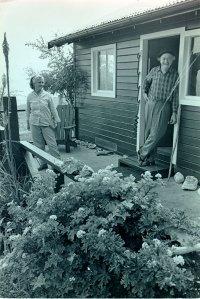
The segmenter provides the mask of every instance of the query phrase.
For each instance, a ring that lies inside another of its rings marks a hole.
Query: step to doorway
[[[156,165],[152,166],[140,166],[138,163],[137,156],[130,156],[126,158],[120,158],[118,161],[119,168],[123,166],[131,168],[133,173],[132,173],[134,176],[134,171],[141,174],[145,172],[146,171],[150,171],[153,176],[159,173],[161,174],[163,178],[166,178],[168,176],[169,168],[169,163],[165,163],[157,162]]]

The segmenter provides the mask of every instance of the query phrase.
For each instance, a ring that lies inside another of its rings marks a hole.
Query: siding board
[[[119,152],[129,154],[135,154],[136,138],[136,129],[134,124],[136,116],[138,112],[138,104],[137,100],[138,96],[138,57],[140,40],[137,38],[132,39],[127,33],[125,34],[130,38],[126,39],[124,35],[122,36],[116,36],[112,35],[111,39],[100,37],[96,39],[86,41],[83,43],[76,46],[76,57],[77,65],[88,74],[89,88],[83,101],[83,106],[79,110],[79,137],[94,141],[96,137],[111,141],[117,144]],[[116,98],[91,96],[91,47],[109,44],[116,40]]]

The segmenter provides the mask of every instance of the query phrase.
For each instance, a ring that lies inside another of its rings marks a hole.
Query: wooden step
[[[140,166],[138,163],[137,156],[130,156],[126,158],[120,158],[118,161],[118,165],[120,166],[124,166],[129,167],[133,170],[133,174],[134,176],[134,171],[141,173],[141,174],[145,172],[146,171],[150,171],[153,176],[158,173],[160,173],[164,179],[165,178],[168,176],[169,167],[169,163],[163,163],[157,162],[156,165],[152,166]]]

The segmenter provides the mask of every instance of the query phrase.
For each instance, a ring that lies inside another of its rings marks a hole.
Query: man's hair
[[[157,58],[160,58],[162,55],[167,53],[170,54],[175,57],[175,56],[174,52],[170,49],[161,49],[157,56]]]

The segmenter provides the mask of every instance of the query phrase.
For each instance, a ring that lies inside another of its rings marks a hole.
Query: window
[[[189,43],[190,43],[189,48],[189,72],[187,90],[187,95],[192,96],[200,96],[200,36],[194,36],[196,37],[191,37]]]
[[[116,47],[115,43],[110,45],[100,47],[96,47],[91,49],[92,53],[92,61],[91,65],[92,69],[92,78],[91,87],[92,95],[94,96],[115,97],[115,91],[116,69]]]

